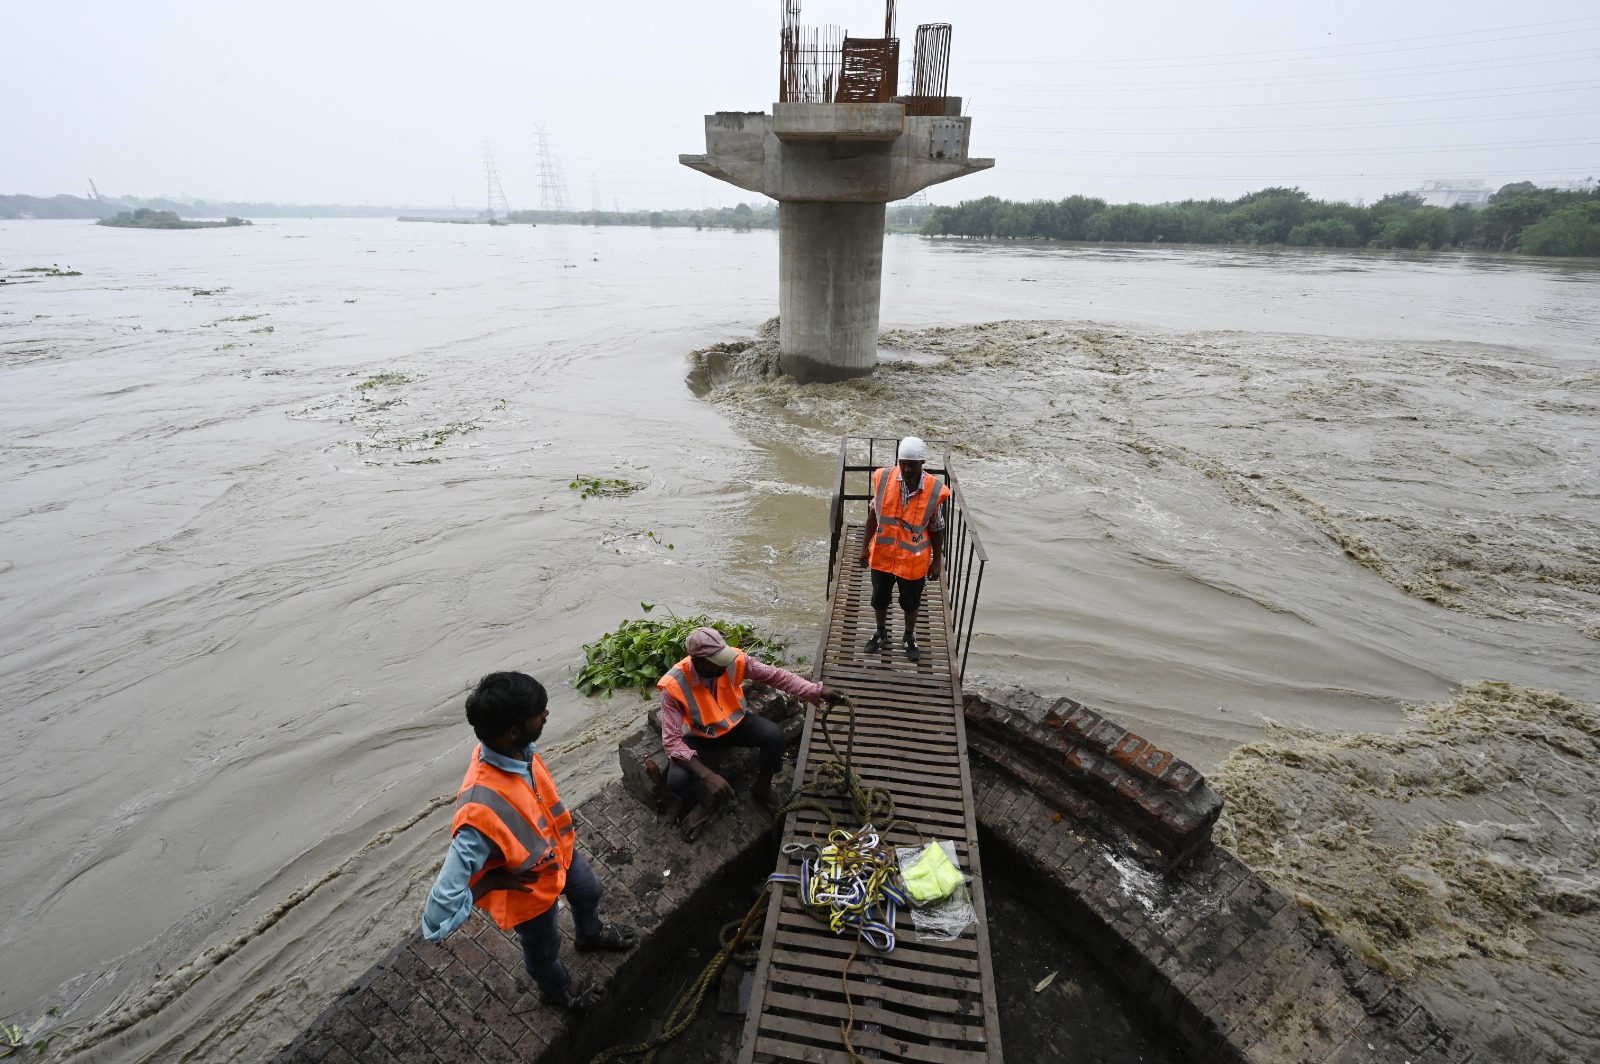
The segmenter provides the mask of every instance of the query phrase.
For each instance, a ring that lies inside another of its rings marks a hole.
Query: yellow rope
[[[865,901],[839,908],[811,907],[836,933],[843,930],[849,915],[867,910],[897,867],[891,859],[880,854],[864,852],[853,845],[859,837],[870,833],[884,838],[896,826],[908,827],[922,842],[923,834],[915,824],[896,818],[894,798],[886,788],[865,786],[853,768],[856,722],[854,701],[845,697],[850,722],[842,756],[827,725],[833,706],[825,706],[820,717],[824,738],[834,758],[818,765],[809,784],[795,792],[797,796],[820,794],[830,790],[849,794],[862,826],[857,832],[841,830],[831,809],[821,801],[796,800],[785,805],[775,814],[774,829],[778,832],[787,813],[806,808],[824,813],[830,823],[829,844],[839,875],[859,880],[866,872]],[[648,1041],[606,1049],[592,1058],[588,1064],[602,1064],[625,1056],[640,1055],[640,1064],[653,1064],[658,1049],[687,1029],[699,1010],[709,986],[721,975],[767,905],[770,894],[766,889],[738,926],[737,932],[666,1014],[661,1032]],[[839,1023],[843,1044],[853,1064],[865,1064],[850,1039],[855,1017],[847,978],[863,938],[858,925],[855,947],[840,972],[849,1019]],[[881,816],[884,827],[875,828]]]
[[[609,1048],[592,1057],[589,1064],[601,1064],[627,1055],[641,1055],[640,1064],[653,1064],[658,1049],[687,1029],[697,1014],[709,987],[722,974],[765,909],[770,895],[768,891],[764,891],[738,925],[736,932],[667,1013],[660,1033],[645,1042]]]
[[[887,788],[866,786],[853,768],[856,727],[855,701],[847,696],[844,701],[848,711],[848,731],[842,755],[827,724],[833,707],[824,706],[820,718],[822,734],[834,759],[816,765],[811,782],[797,791],[796,795],[818,795],[830,791],[849,794],[862,827],[854,833],[841,829],[830,807],[819,801],[793,801],[775,814],[774,831],[780,833],[785,814],[802,808],[823,812],[830,824],[828,843],[817,863],[816,877],[831,875],[834,882],[847,877],[859,882],[865,872],[866,883],[860,897],[848,905],[807,904],[804,897],[796,899],[837,934],[843,930],[850,915],[860,917],[881,900],[884,885],[898,869],[897,863],[873,846],[869,852],[855,847],[856,840],[867,833],[885,840],[892,829],[900,825],[915,833],[921,846],[926,840],[917,825],[897,817],[893,796]],[[840,971],[848,1018],[839,1022],[842,1043],[853,1064],[866,1064],[853,1045],[854,1009],[847,978],[864,938],[862,924],[856,923],[856,944]],[[814,897],[825,884],[813,882],[805,893]]]

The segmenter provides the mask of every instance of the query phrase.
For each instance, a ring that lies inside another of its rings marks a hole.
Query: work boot
[[[919,661],[921,656],[921,651],[918,645],[914,634],[909,632],[904,636],[903,645],[905,655],[908,660],[914,663]]]
[[[880,652],[883,648],[887,641],[887,630],[879,628],[866,643],[864,647],[864,652],[868,654],[874,654]]]

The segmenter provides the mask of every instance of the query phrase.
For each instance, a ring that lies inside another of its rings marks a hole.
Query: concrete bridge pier
[[[916,97],[916,115],[907,115],[905,102],[833,103],[779,102],[771,115],[759,112],[720,112],[705,118],[707,153],[680,156],[681,164],[780,202],[780,365],[801,382],[838,380],[870,374],[876,366],[886,203],[909,197],[927,186],[992,167],[994,160],[967,157],[972,119],[961,116],[959,97]]]
[[[800,381],[829,381],[870,374],[876,365],[886,205],[879,203],[817,202],[791,201],[779,205],[779,260],[780,368]]]

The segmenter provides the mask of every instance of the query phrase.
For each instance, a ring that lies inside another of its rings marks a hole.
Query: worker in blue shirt
[[[542,1000],[579,1013],[605,999],[604,986],[572,976],[561,961],[557,898],[564,893],[573,916],[577,951],[632,949],[638,939],[631,927],[602,924],[598,912],[603,885],[575,845],[572,817],[563,804],[535,744],[548,718],[548,695],[538,680],[519,672],[497,672],[484,677],[466,700],[466,715],[480,740],[458,793],[451,846],[427,900],[422,921],[423,937],[438,942],[464,923],[475,904],[501,927],[516,933],[523,947],[525,968],[536,983]]]

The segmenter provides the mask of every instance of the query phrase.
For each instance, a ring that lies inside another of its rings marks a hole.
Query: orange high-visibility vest
[[[510,929],[549,910],[563,889],[574,852],[573,818],[561,802],[542,758],[535,754],[531,763],[533,787],[520,774],[509,772],[481,760],[481,743],[475,750],[456,800],[452,834],[468,824],[488,838],[496,849],[483,869],[471,878],[474,884],[489,871],[502,866],[514,872],[540,870],[529,891],[493,890],[476,902],[501,928]]]
[[[674,696],[685,708],[685,722],[688,730],[699,736],[713,739],[725,734],[740,722],[747,710],[743,688],[747,659],[743,651],[738,650],[733,664],[711,686],[694,670],[692,657],[683,658],[656,683],[659,688]]]
[[[926,576],[931,564],[931,542],[927,529],[938,509],[952,493],[941,478],[924,473],[921,489],[903,502],[902,477],[899,465],[874,470],[872,481],[877,530],[870,547],[869,565],[872,569],[892,573],[904,579],[918,579]]]

